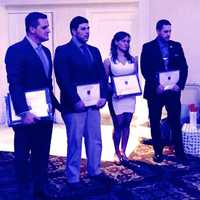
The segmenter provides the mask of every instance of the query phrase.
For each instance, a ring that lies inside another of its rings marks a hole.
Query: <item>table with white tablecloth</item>
[[[193,124],[185,123],[182,128],[182,136],[184,148],[184,152],[191,155],[200,157],[200,124],[196,124],[198,125],[196,126],[191,125]]]

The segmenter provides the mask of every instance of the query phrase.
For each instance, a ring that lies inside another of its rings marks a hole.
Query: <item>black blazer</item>
[[[25,91],[31,91],[45,88],[49,88],[51,94],[53,107],[59,108],[59,104],[52,92],[52,77],[51,79],[52,71],[52,64],[51,55],[49,49],[43,46],[43,50],[44,50],[48,58],[50,65],[50,70],[48,79],[45,73],[44,68],[40,59],[28,40],[25,37],[23,40],[9,47],[6,54],[5,59],[7,74],[7,78],[9,85],[9,91],[11,95],[14,107],[16,114],[20,114],[21,113],[29,110],[25,98]]]
[[[87,68],[87,62],[84,56],[79,49],[75,43],[71,40],[70,42],[64,45],[57,47],[55,53],[54,63],[56,79],[61,92],[61,105],[65,112],[75,112],[74,106],[80,99],[79,95],[77,94],[76,87],[78,85],[91,84],[96,83],[100,83],[100,92],[101,98],[106,98],[107,93],[107,89],[106,78],[104,69],[101,56],[99,50],[95,47],[88,45],[88,47],[92,55],[93,59],[92,66]]]
[[[156,89],[159,84],[159,78],[158,73],[164,71],[165,71],[164,63],[162,57],[159,45],[156,39],[152,41],[144,44],[143,47],[141,55],[141,71],[143,76],[145,80],[144,97],[144,98],[148,99],[156,95]],[[169,56],[168,69],[171,70],[180,70],[180,76],[179,80],[177,84],[180,88],[181,90],[184,89],[188,73],[188,67],[184,54],[181,44],[177,42],[169,40]]]

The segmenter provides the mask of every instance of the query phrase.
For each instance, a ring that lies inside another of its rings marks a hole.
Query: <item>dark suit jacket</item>
[[[84,56],[79,49],[75,43],[71,40],[70,42],[64,45],[57,47],[55,54],[54,64],[55,70],[56,79],[59,87],[61,91],[61,104],[65,112],[75,112],[74,106],[80,99],[77,93],[76,88],[77,85],[83,85],[87,84],[100,83],[100,92],[101,98],[106,98],[107,92],[106,93],[107,88],[106,83],[105,73],[100,53],[98,49],[92,46],[88,45],[88,47],[93,57],[93,62],[91,67],[87,68],[87,62]]]
[[[149,99],[156,95],[156,89],[159,84],[159,77],[158,73],[164,71],[165,71],[164,63],[162,57],[159,45],[156,39],[152,41],[144,44],[143,47],[141,55],[141,71],[143,76],[145,80],[144,97],[144,98]],[[180,43],[173,41],[169,40],[169,58],[168,69],[171,70],[180,70],[180,76],[179,80],[177,84],[180,88],[181,90],[185,88],[184,87],[186,82],[188,72],[188,68],[184,54],[183,50]]]
[[[53,94],[52,89],[52,81],[51,77],[52,71],[52,64],[51,55],[49,49],[43,46],[43,50],[44,50],[49,60],[50,66],[49,79],[45,74],[44,68],[40,59],[28,40],[25,37],[23,40],[9,47],[6,54],[5,60],[7,73],[7,77],[9,85],[9,89],[12,99],[14,107],[16,114],[20,114],[21,113],[29,110],[25,98],[25,91],[31,91],[45,88],[49,88],[51,94],[53,106],[59,108],[59,104]]]

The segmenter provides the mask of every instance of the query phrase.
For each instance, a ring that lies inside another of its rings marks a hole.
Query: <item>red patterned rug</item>
[[[77,191],[71,191],[67,185],[65,173],[65,157],[51,156],[49,164],[49,186],[48,191],[50,196],[52,196],[51,200],[130,200],[156,200],[191,199],[200,199],[200,173],[199,169],[200,163],[200,159],[189,156],[188,158],[189,162],[186,164],[177,163],[175,158],[168,147],[165,150],[165,160],[161,164],[157,164],[152,161],[152,146],[142,144],[129,156],[130,162],[126,162],[119,166],[118,166],[111,162],[102,162],[102,169],[106,175],[109,181],[99,181],[97,182],[92,180],[87,176],[86,167],[86,160],[82,160],[81,165],[81,179],[82,187]],[[13,153],[4,152],[0,152],[0,200],[15,200],[16,192],[16,184],[13,169]]]

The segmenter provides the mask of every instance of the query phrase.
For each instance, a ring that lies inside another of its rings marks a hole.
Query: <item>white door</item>
[[[137,4],[135,6],[131,6],[128,4],[121,7],[116,7],[113,5],[110,7],[102,6],[102,8],[94,8],[88,9],[87,14],[88,20],[89,18],[90,30],[90,36],[89,43],[92,44],[100,49],[102,56],[103,60],[104,59],[109,55],[110,49],[110,44],[114,34],[119,31],[123,31],[127,32],[131,35],[132,39],[131,44],[131,50],[133,55],[137,55],[138,51],[138,34],[139,30],[138,26],[139,22],[138,9],[139,11]]]

